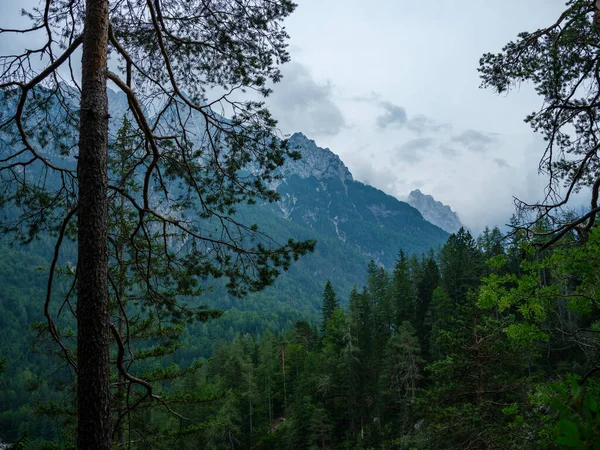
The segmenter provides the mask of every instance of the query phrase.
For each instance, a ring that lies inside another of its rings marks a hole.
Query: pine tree
[[[417,305],[416,290],[411,278],[409,262],[403,251],[400,251],[393,270],[390,286],[390,293],[394,310],[394,322],[398,328],[405,320],[415,324],[417,323]]]
[[[467,302],[459,307],[460,311],[455,314],[443,329],[438,332],[437,342],[444,354],[427,368],[430,373],[430,386],[422,399],[422,409],[427,429],[423,431],[429,438],[428,448],[436,449],[451,448],[464,448],[469,445],[473,448],[511,448],[516,445],[510,432],[506,434],[511,418],[503,409],[524,399],[527,384],[524,379],[529,353],[509,341],[504,331],[508,323],[496,319],[493,314],[480,310],[475,303],[475,298],[472,294]],[[441,432],[444,437],[443,443],[436,438]]]
[[[438,265],[432,251],[427,257],[422,260],[422,266],[418,270],[417,274],[414,268],[411,274],[413,282],[416,286],[417,298],[417,314],[415,326],[422,347],[426,353],[430,346],[430,338],[432,327],[434,321],[432,307],[434,297],[434,293],[440,283],[440,275]]]
[[[268,425],[268,430],[272,427],[275,417],[276,377],[277,368],[279,367],[276,346],[276,339],[268,330],[264,335],[259,344],[259,363],[257,371],[258,373],[258,383],[262,398],[264,414],[264,420]]]
[[[333,286],[329,280],[326,283],[323,295],[321,310],[322,316],[321,329],[324,334],[326,331],[327,322],[331,317],[334,310],[339,307],[339,302],[336,296]]]
[[[216,415],[215,420],[207,430],[207,446],[216,450],[234,450],[242,447],[242,415],[239,409],[236,397],[233,393],[229,393]]]
[[[417,387],[422,375],[424,361],[421,355],[421,350],[415,328],[408,321],[404,321],[399,327],[395,335],[391,337],[386,346],[382,372],[379,380],[380,400],[386,434],[388,439],[400,436],[406,431],[406,425],[410,417],[409,412],[414,404],[417,393]]]
[[[495,227],[491,230],[486,226],[484,230],[481,235],[477,239],[477,245],[486,260],[492,257],[504,255],[503,236],[498,227]]]
[[[458,305],[465,302],[469,291],[478,287],[484,268],[484,261],[482,256],[478,249],[475,241],[469,231],[462,228],[455,234],[451,235],[447,242],[442,249],[440,255],[440,269],[442,281],[442,286],[451,299]]]
[[[163,258],[185,294],[191,279],[229,277],[228,290],[236,296],[271,284],[281,269],[314,247],[314,242],[297,243],[292,240],[277,247],[255,228],[232,219],[236,203],[278,199],[276,193],[267,186],[274,177],[273,171],[289,157],[299,157],[276,137],[275,122],[261,102],[238,98],[231,104],[228,96],[249,89],[268,96],[267,82],[281,79],[278,65],[289,60],[281,21],[295,9],[291,1],[231,1],[213,2],[178,0],[118,3],[109,7],[109,0],[53,0],[27,14],[33,25],[22,30],[0,30],[4,33],[34,33],[44,30],[41,46],[1,57],[3,65],[14,68],[0,75],[0,89],[9,112],[2,120],[0,130],[7,139],[0,160],[1,184],[0,207],[20,210],[21,216],[2,225],[25,243],[50,230],[58,235],[50,273],[46,305],[53,299],[52,282],[65,235],[77,238],[77,343],[75,356],[49,314],[48,329],[77,377],[78,446],[83,449],[107,450],[111,447],[110,337],[116,330],[110,326],[108,209],[110,199],[121,197],[138,212],[130,241],[147,240],[147,245],[135,245],[136,269],[157,301],[162,295],[152,287],[154,258]],[[132,120],[144,143],[128,179],[142,185],[138,196],[108,177],[109,125],[107,80],[126,96]],[[69,69],[67,83],[56,74],[65,67],[74,68],[81,48],[81,73]],[[152,386],[125,372],[124,378],[135,379],[152,398]],[[222,117],[216,110],[234,104],[231,117]],[[163,307],[177,316],[180,304],[161,303]],[[253,163],[260,169],[247,176],[239,170]],[[117,61],[119,72],[114,73],[107,63],[110,58]],[[157,233],[170,245],[154,246]],[[221,87],[229,94],[208,98]],[[46,151],[55,144],[56,153]],[[199,121],[187,119],[194,114]]]
[[[431,329],[428,341],[429,347],[429,356],[434,360],[442,359],[446,355],[443,341],[440,340],[443,333],[455,325],[459,312],[455,304],[442,287],[438,286],[433,293],[431,307]]]
[[[321,405],[317,405],[314,409],[310,421],[310,430],[312,434],[312,438],[314,445],[322,449],[328,448],[327,445],[331,438],[333,427],[328,411]]]
[[[592,69],[598,62],[597,48],[600,43],[600,3],[586,0],[569,0],[564,11],[547,25],[532,32],[521,32],[515,40],[507,43],[499,54],[487,53],[481,57],[479,70],[483,87],[491,88],[499,93],[505,93],[524,82],[530,82],[539,96],[542,106],[527,116],[526,120],[535,132],[540,133],[546,143],[546,147],[540,157],[539,171],[547,175],[547,194],[542,202],[530,204],[520,200],[516,201],[521,222],[519,228],[544,239],[539,246],[546,247],[575,231],[581,241],[586,241],[600,211],[598,204],[598,189],[600,185],[600,174],[598,162],[598,151],[599,132],[596,126],[599,109],[600,79]],[[587,191],[590,198],[584,211],[567,217],[563,215],[564,207],[576,192]],[[535,230],[534,225],[541,220],[548,222],[549,230]],[[556,186],[565,186],[559,193]]]
[[[372,379],[376,380],[381,369],[381,363],[383,355],[383,348],[391,335],[394,317],[393,316],[393,308],[389,292],[389,278],[387,273],[384,268],[376,265],[374,261],[370,261],[368,268],[368,272],[367,289],[366,293],[370,306],[371,341],[372,345],[370,366]]]
[[[323,346],[322,355],[324,359],[322,381],[320,390],[323,394],[322,400],[331,417],[335,422],[333,433],[338,439],[343,439],[349,430],[355,431],[358,427],[356,418],[360,410],[360,396],[363,392],[360,385],[361,368],[360,349],[349,317],[345,315],[343,309],[337,308],[328,323],[328,332],[323,340]]]
[[[147,283],[140,279],[139,272],[135,270],[135,245],[145,245],[140,241],[132,243],[130,239],[138,212],[128,204],[122,196],[109,203],[108,219],[109,251],[109,302],[110,313],[116,320],[111,326],[114,341],[117,347],[117,366],[114,370],[117,379],[114,403],[111,407],[115,431],[116,445],[125,446],[138,434],[144,434],[149,442],[159,440],[171,431],[165,425],[159,433],[151,430],[153,425],[146,420],[139,420],[139,412],[127,405],[136,404],[138,409],[147,410],[155,406],[162,408],[144,393],[140,396],[135,391],[136,382],[127,377],[124,369],[125,365],[131,373],[139,367],[146,368],[153,383],[166,385],[169,381],[173,387],[169,394],[161,393],[163,401],[182,395],[174,387],[175,381],[182,382],[182,378],[193,376],[202,365],[193,363],[188,367],[181,368],[167,362],[182,345],[181,340],[186,320],[194,319],[199,322],[222,316],[220,312],[204,308],[182,308],[182,316],[174,316],[160,307]],[[109,177],[133,196],[140,194],[141,186],[127,176],[134,166],[141,151],[141,138],[136,132],[130,119],[126,114],[110,148],[108,164]],[[163,302],[170,300],[175,302],[178,295],[184,292],[181,287],[175,288],[168,266],[155,258],[152,262],[153,268],[153,285],[156,292],[161,292]],[[136,314],[131,314],[132,304],[140,301],[156,306],[151,311],[140,311]],[[205,401],[190,395],[186,407],[191,409],[196,400]],[[186,281],[182,275],[178,282],[186,282],[193,286],[193,280]],[[157,243],[154,248],[160,248],[161,244]]]

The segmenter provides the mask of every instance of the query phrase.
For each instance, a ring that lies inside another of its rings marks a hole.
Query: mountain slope
[[[368,261],[372,259],[388,268],[392,267],[399,250],[418,255],[443,244],[448,236],[446,232],[426,221],[415,208],[370,186],[357,182],[338,156],[329,150],[321,148],[301,133],[295,133],[290,140],[290,146],[300,152],[304,158],[298,161],[289,161],[279,170],[282,177],[273,186],[281,194],[281,201],[271,204],[239,205],[237,216],[246,224],[256,224],[280,243],[286,242],[288,238],[318,240],[315,253],[300,259],[274,286],[263,292],[255,294],[244,304],[230,298],[217,281],[214,291],[201,301],[220,308],[228,308],[238,304],[239,308],[260,311],[283,309],[311,316],[317,312],[325,280],[331,279],[341,298],[346,297],[355,282],[363,283]],[[120,120],[127,111],[127,98],[122,94],[109,92],[112,134],[118,129]],[[74,167],[77,147],[70,142],[69,151],[60,155],[50,139],[44,146],[44,154],[59,160],[61,166]],[[12,106],[3,104],[0,109],[5,111]],[[67,134],[68,138],[76,142],[74,134]],[[274,302],[268,306],[267,297]]]
[[[336,237],[348,247],[391,269],[400,248],[409,254],[420,254],[443,245],[449,234],[425,220],[417,209],[377,189],[354,180],[350,172],[340,159],[328,149],[319,148],[316,143],[300,133],[295,133],[290,140],[290,146],[304,155],[301,161],[289,161],[282,169],[283,178],[276,187],[282,199],[271,208],[279,216],[328,237]]]

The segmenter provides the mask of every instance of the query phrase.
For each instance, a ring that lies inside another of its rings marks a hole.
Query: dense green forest
[[[438,253],[409,257],[400,252],[392,272],[370,262],[367,280],[358,280],[349,296],[337,296],[333,284],[324,282],[321,316],[289,317],[291,324],[286,330],[274,325],[270,316],[256,316],[256,322],[222,318],[194,326],[171,355],[142,366],[142,370],[167,371],[171,381],[156,384],[175,412],[157,406],[134,410],[124,423],[124,435],[133,448],[281,449],[344,448],[499,448],[597,448],[600,430],[599,385],[593,374],[597,371],[600,319],[597,303],[597,268],[600,264],[600,234],[595,230],[584,246],[567,236],[559,249],[539,252],[519,233],[504,238],[498,229],[487,230],[476,240],[464,229],[453,235]],[[10,440],[26,436],[31,448],[69,448],[72,385],[59,357],[50,355],[49,348],[26,325],[36,314],[33,299],[43,291],[44,275],[35,269],[36,259],[6,248],[2,274],[32,286],[18,293],[2,292],[3,298],[14,298],[17,303],[1,302],[2,341],[20,344],[12,348],[2,378],[0,427]],[[197,357],[206,340],[212,343],[210,359]],[[211,327],[216,337],[207,335]]]
[[[23,14],[15,29],[1,27],[0,94],[0,416],[0,450],[303,449],[555,449],[600,450],[600,228],[596,222],[600,209],[600,0],[570,0],[546,28],[521,33],[498,52],[483,54],[478,69],[481,85],[502,95],[526,83],[544,100],[525,120],[541,138],[538,170],[547,182],[538,202],[515,199],[516,212],[505,233],[489,227],[475,237],[465,227],[450,235],[395,197],[355,180],[339,157],[297,132],[289,139],[282,133],[265,100],[285,74],[279,67],[291,60],[285,23],[297,7],[291,0],[45,0]],[[491,167],[503,171],[518,163],[496,154],[503,133],[486,133],[411,112],[389,100],[394,96],[373,91],[373,77],[366,88],[343,92],[347,101],[368,106],[371,137],[394,131],[413,138],[389,146],[388,167],[369,166],[377,151],[352,141],[362,179],[373,179],[390,189],[407,186],[396,171],[430,158],[438,172],[416,175],[431,178],[441,190],[451,182],[473,190],[469,172]],[[300,94],[287,96],[284,109],[297,119],[316,115],[323,136],[354,128],[336,107],[333,83],[320,86],[301,64],[295,67]],[[451,37],[423,22],[431,47],[414,51],[436,62],[435,81],[452,106],[451,83],[438,83],[440,67],[449,74],[455,60],[439,61],[428,52]],[[402,74],[392,65],[382,70],[357,57],[351,70]],[[470,208],[497,208],[495,194],[479,202],[474,194]],[[453,146],[461,146],[463,167],[448,165],[460,154]],[[335,52],[355,59],[354,50]],[[482,21],[473,15],[468,28]],[[412,33],[404,43],[419,42]]]

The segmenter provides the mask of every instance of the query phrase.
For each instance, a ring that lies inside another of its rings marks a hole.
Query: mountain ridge
[[[294,175],[306,180],[312,176],[318,179],[339,179],[346,188],[348,183],[360,181],[354,179],[352,174],[340,157],[328,148],[319,147],[314,141],[301,132],[295,132],[289,139],[289,145],[291,150],[299,151],[303,158],[297,161],[287,161],[279,172],[283,176],[284,182],[286,177]],[[405,203],[416,209],[425,220],[451,234],[456,232],[463,226],[455,212],[448,206],[436,200],[430,195],[424,194],[417,189],[412,191],[406,199],[395,197],[398,201]],[[272,186],[277,189],[283,180],[279,180]],[[367,183],[362,183],[366,186],[371,186]],[[285,215],[289,213],[284,210]],[[287,199],[283,199],[284,204]]]
[[[314,279],[317,272],[319,279],[330,279],[343,296],[349,293],[355,281],[365,279],[367,263],[370,259],[387,268],[393,267],[400,249],[410,255],[418,256],[443,245],[449,235],[444,230],[426,221],[418,210],[390,195],[373,187],[355,180],[339,156],[327,148],[322,148],[302,133],[295,133],[289,139],[290,149],[299,151],[303,158],[297,161],[289,160],[277,170],[281,176],[272,187],[280,194],[280,202],[267,202],[253,206],[238,204],[236,217],[245,219],[239,223],[255,224],[268,235],[276,236],[278,242],[285,242],[291,237],[297,240],[314,239],[318,242],[315,254],[300,259],[292,268],[289,274],[283,274],[272,291],[265,291],[264,296],[308,312],[317,310],[323,288]],[[113,91],[109,92],[110,132],[115,133],[122,117],[127,113],[127,97]],[[45,153],[60,160],[62,165],[73,167],[77,156],[76,136],[71,133],[68,151],[62,153],[48,141],[43,145]],[[214,297],[214,307],[226,307],[231,303],[224,292]],[[192,110],[190,119],[199,123],[204,118]],[[311,305],[299,305],[298,298]],[[2,109],[7,110],[12,105],[5,103]],[[194,144],[201,146],[201,139]]]
[[[298,131],[289,138],[289,148],[302,154],[301,160],[289,160],[278,170],[281,177],[272,187],[279,193],[281,199],[270,208],[279,217],[310,229],[324,236],[336,238],[368,258],[387,268],[392,268],[400,248],[409,254],[422,254],[433,248],[443,245],[448,236],[447,232],[426,220],[418,209],[381,190],[356,180],[337,154],[326,148],[319,147],[314,141]]]
[[[431,195],[424,194],[418,189],[414,189],[408,196],[406,201],[412,206],[419,210],[426,220],[441,228],[451,234],[456,232],[463,226],[455,212],[448,206],[439,201],[435,200]]]

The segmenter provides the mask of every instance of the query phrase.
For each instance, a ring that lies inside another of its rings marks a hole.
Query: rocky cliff
[[[462,225],[456,213],[448,206],[436,200],[430,195],[423,194],[419,189],[412,191],[407,198],[407,202],[421,213],[426,220],[448,232],[449,233],[454,233],[460,229]]]

